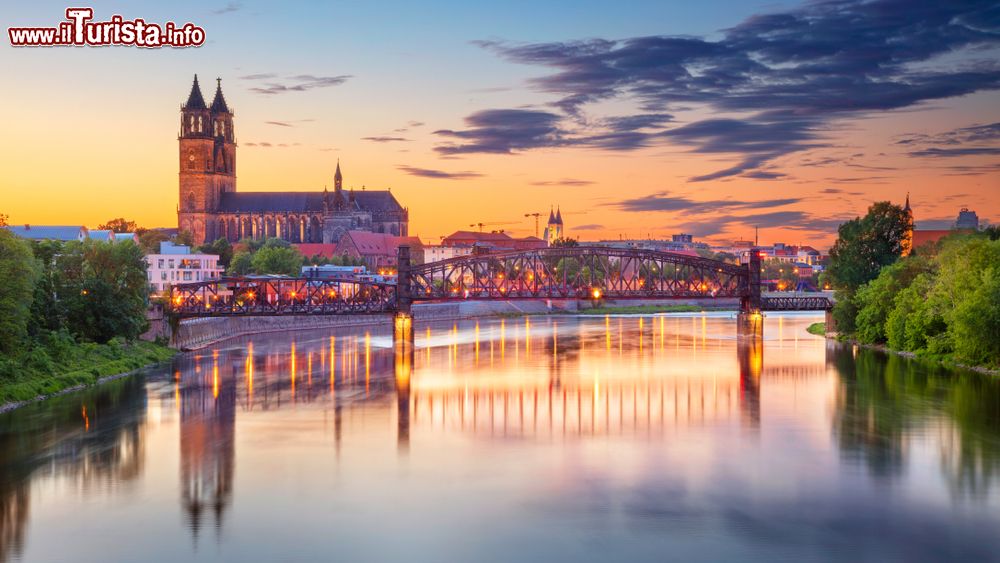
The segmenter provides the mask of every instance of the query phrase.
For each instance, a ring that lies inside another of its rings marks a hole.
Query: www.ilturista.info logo
[[[92,22],[93,8],[80,8],[67,8],[65,12],[67,22],[61,22],[55,27],[9,27],[8,32],[11,45],[16,47],[39,46],[135,46],[149,48],[172,47],[200,47],[205,41],[205,30],[189,22],[179,26],[173,22],[167,22],[162,25],[146,22],[142,19],[126,20],[120,15],[113,15],[109,21]]]

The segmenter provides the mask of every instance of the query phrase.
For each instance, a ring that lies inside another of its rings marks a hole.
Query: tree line
[[[839,332],[862,343],[886,345],[890,349],[978,366],[1000,367],[1000,229],[994,227],[978,232],[957,231],[937,242],[911,249],[912,216],[900,207],[887,202],[878,202],[870,207],[865,217],[859,217],[840,226],[837,240],[831,251],[827,275],[837,291],[837,303],[833,312]]]

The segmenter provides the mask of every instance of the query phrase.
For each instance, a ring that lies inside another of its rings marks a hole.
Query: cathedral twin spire
[[[217,78],[217,89],[214,98],[210,107],[206,105],[205,101],[200,88],[197,75],[195,74],[190,94],[187,101],[182,108],[187,111],[210,111],[213,113],[231,113],[224,98],[221,88],[221,78]]]

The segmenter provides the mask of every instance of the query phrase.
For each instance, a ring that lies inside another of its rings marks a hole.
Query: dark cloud
[[[601,121],[610,131],[621,132],[633,131],[648,128],[659,128],[673,120],[673,115],[662,113],[650,113],[648,114],[640,114],[628,116],[614,116],[605,118]]]
[[[585,225],[573,226],[573,230],[584,231],[601,230],[605,228],[603,224],[583,224]]]
[[[212,11],[213,14],[220,15],[235,12],[240,10],[243,8],[243,4],[240,2],[233,1],[235,2],[230,2],[223,7]]]
[[[265,124],[269,124],[277,126],[288,127],[295,127],[291,124],[286,122],[280,121],[265,121]]]
[[[787,174],[762,170],[755,170],[753,171],[742,174],[741,177],[765,180],[770,180],[782,178],[787,176]]]
[[[435,150],[446,155],[469,153],[495,153],[508,154],[520,150],[559,145],[565,143],[562,139],[564,133],[558,126],[562,116],[546,111],[517,109],[493,109],[476,112],[464,119],[468,129],[459,131],[453,130],[437,130],[434,134],[455,139],[455,143],[438,146]]]
[[[838,188],[825,188],[818,193],[825,194],[839,194],[855,196],[859,196],[866,195],[862,192],[850,191],[846,191],[842,189]]]
[[[916,157],[931,157],[935,158],[944,157],[944,158],[970,156],[1000,155],[1000,147],[972,147],[950,148],[941,148],[933,147],[925,149],[910,152],[909,155]]]
[[[643,197],[625,200],[614,205],[626,211],[636,212],[657,211],[665,211],[678,212],[682,214],[717,213],[723,213],[738,210],[747,210],[764,209],[789,205],[803,201],[802,198],[788,198],[752,201],[726,200],[710,200],[700,201],[681,196],[672,196],[664,192]]]
[[[450,172],[432,169],[421,168],[404,165],[400,165],[396,168],[410,175],[436,179],[448,179],[455,180],[468,179],[482,177],[483,175],[479,173],[466,171],[460,172]]]
[[[349,79],[352,75],[325,76],[305,75],[296,75],[282,78],[273,73],[244,75],[241,79],[261,83],[260,85],[249,87],[250,92],[269,95],[291,92],[298,92],[341,85]]]
[[[531,185],[538,186],[585,186],[594,184],[593,181],[569,178],[565,178],[560,180],[541,181],[531,182]]]
[[[362,140],[380,143],[401,142],[408,142],[411,140],[406,138],[401,137],[385,136],[372,136],[368,137],[363,137]]]
[[[779,13],[754,16],[723,32],[719,40],[672,36],[658,36],[514,45],[501,42],[477,42],[512,62],[546,67],[553,71],[530,82],[539,90],[560,96],[553,104],[566,120],[582,121],[585,105],[623,97],[636,102],[646,115],[688,104],[703,104],[718,112],[740,113],[741,119],[706,119],[665,131],[662,138],[690,146],[695,152],[743,155],[736,165],[692,179],[701,181],[745,174],[780,156],[825,144],[822,137],[835,120],[902,108],[1000,87],[1000,62],[987,50],[1000,44],[1000,10],[994,1],[921,3],[917,5],[899,0],[839,0],[807,3],[804,7]],[[479,141],[475,129],[450,133],[466,135],[463,152],[497,152],[567,145],[566,125],[559,119],[547,119],[545,136],[507,130],[505,137],[532,141],[500,151],[494,143]],[[603,137],[601,132],[591,134],[596,138],[571,145],[634,149],[661,139],[655,131],[641,134],[630,128],[628,137]],[[729,142],[726,133],[711,132],[727,128],[739,134],[739,142]],[[612,124],[605,124],[604,136],[617,133]],[[948,65],[932,64],[942,56],[950,56]]]
[[[938,134],[909,134],[901,136],[895,144],[904,145],[924,144],[945,145],[959,145],[963,144],[996,141],[1000,141],[1000,123],[985,124],[960,128]]]
[[[421,127],[425,125],[425,123],[420,121],[409,121],[407,126],[414,128]]]

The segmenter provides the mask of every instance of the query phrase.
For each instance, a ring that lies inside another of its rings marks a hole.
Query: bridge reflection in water
[[[761,378],[765,375],[762,339],[736,339],[727,320],[694,315],[663,317],[520,318],[414,326],[409,319],[398,320],[395,329],[406,336],[397,339],[389,329],[315,337],[301,332],[286,341],[265,337],[237,339],[228,347],[180,357],[174,364],[173,381],[160,389],[160,400],[178,413],[180,444],[180,490],[185,519],[196,542],[205,525],[221,530],[232,498],[235,478],[237,416],[282,409],[319,406],[328,412],[334,447],[338,455],[346,426],[361,425],[372,410],[387,413],[400,455],[410,451],[412,437],[445,432],[478,437],[560,440],[602,435],[657,436],[698,426],[734,424],[756,431],[761,421]],[[822,363],[803,361],[802,370],[790,369],[791,376],[823,375]],[[785,356],[776,370],[788,370],[789,358]]]

